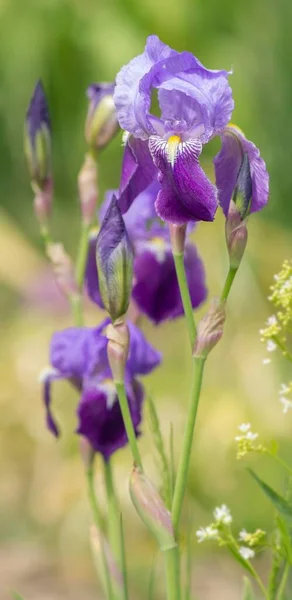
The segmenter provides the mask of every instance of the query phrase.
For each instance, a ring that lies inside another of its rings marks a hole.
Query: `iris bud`
[[[244,153],[242,161],[237,178],[236,185],[233,194],[233,201],[240,215],[242,220],[243,220],[248,216],[252,197],[252,180],[251,176],[249,159],[247,153]]]
[[[114,83],[103,83],[101,84],[94,84],[90,85],[87,91],[87,95],[89,99],[89,105],[85,128],[85,136],[88,146],[92,149],[99,150],[106,146],[116,134],[119,128],[119,126],[116,115],[116,111],[113,99]]]
[[[24,146],[25,154],[30,174],[32,185],[35,190],[44,190],[47,184],[51,179],[51,128],[47,102],[42,84],[39,80],[36,86],[27,111],[24,132]]]
[[[115,196],[114,195],[107,211],[97,238],[96,249],[96,260],[98,273],[100,294],[104,305],[112,320],[114,322],[124,316],[128,308],[132,289],[133,267],[133,250],[127,232],[123,218]]]
[[[238,268],[242,259],[247,244],[248,234],[247,228],[245,220],[249,213],[252,195],[252,182],[249,159],[247,153],[244,153],[243,159],[239,171],[228,213],[225,228],[226,241],[230,260],[230,267],[234,269]]]
[[[206,358],[210,352],[219,341],[222,338],[224,325],[226,316],[224,303],[214,300],[206,314],[201,320],[198,325],[195,346],[193,354],[195,357]]]
[[[84,224],[90,225],[94,219],[98,200],[98,173],[96,160],[94,158],[90,153],[86,153],[84,161],[78,176],[78,185],[82,219]]]
[[[138,467],[134,467],[130,479],[130,493],[132,501],[141,519],[150,532],[154,535],[162,551],[166,551],[175,547],[176,543],[170,513],[165,506],[161,497],[153,484],[141,471]]]

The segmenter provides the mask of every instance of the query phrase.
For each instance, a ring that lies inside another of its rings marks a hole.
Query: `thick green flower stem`
[[[118,395],[119,403],[129,443],[133,458],[134,463],[142,470],[143,470],[141,458],[138,446],[132,419],[129,408],[125,387],[124,382],[120,381],[115,381],[116,390]]]
[[[229,295],[234,279],[239,268],[235,268],[230,266],[229,269],[224,285],[220,300],[222,302],[226,301]]]
[[[103,520],[97,501],[95,493],[94,480],[94,469],[92,465],[86,469],[87,487],[88,496],[92,514],[93,521],[98,531],[102,531],[103,525]],[[105,578],[107,600],[115,600],[113,592],[112,585],[108,568],[104,552],[102,552],[102,556]]]
[[[180,589],[180,567],[179,550],[177,546],[169,550],[163,552],[164,556],[166,574],[167,600],[180,600],[181,596]]]
[[[178,469],[175,486],[172,508],[172,520],[176,536],[178,533],[180,520],[185,492],[187,484],[193,439],[197,413],[201,390],[205,359],[201,357],[193,357],[193,378],[190,403],[184,435],[183,442]]]
[[[191,347],[193,351],[196,335],[196,327],[194,318],[193,311],[185,269],[184,260],[184,253],[174,253],[173,251],[173,256],[175,264],[176,272],[180,290],[181,297],[183,305],[188,330]]]

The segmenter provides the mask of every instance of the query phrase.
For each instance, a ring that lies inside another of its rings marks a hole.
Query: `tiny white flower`
[[[262,364],[265,365],[269,364],[271,361],[271,359],[270,358],[266,358],[262,360]]]
[[[258,435],[258,433],[253,433],[250,431],[248,431],[245,436],[246,439],[252,441],[256,439],[257,439]]]
[[[200,543],[207,540],[217,539],[219,534],[218,529],[212,526],[208,526],[205,528],[201,527],[200,529],[196,531],[196,535],[198,540],[198,543]]]
[[[282,383],[280,389],[279,393],[280,395],[289,393],[290,392],[290,388],[285,384]]]
[[[255,552],[251,549],[247,547],[243,546],[241,546],[239,550],[240,555],[246,560],[250,560],[251,559],[255,556]]]
[[[248,536],[247,530],[243,529],[239,532],[239,540],[242,541],[246,541]]]
[[[251,424],[249,423],[243,423],[237,428],[243,433],[245,433],[249,431],[251,427]]]
[[[267,320],[267,325],[272,326],[272,325],[276,325],[277,323],[277,319],[275,315],[271,315]]]
[[[273,352],[275,351],[277,347],[276,343],[271,340],[268,340],[267,343],[266,348],[268,352]]]
[[[225,505],[221,505],[223,506],[217,507],[215,508],[214,513],[214,517],[216,521],[222,523],[226,525],[230,524],[232,521],[232,517],[229,508]]]
[[[292,401],[284,397],[280,397],[280,399],[279,399],[283,406],[283,414],[285,414],[289,411],[288,410],[292,408]]]

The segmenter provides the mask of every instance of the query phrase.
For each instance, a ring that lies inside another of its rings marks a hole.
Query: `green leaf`
[[[281,517],[277,517],[276,521],[277,523],[278,530],[280,537],[280,542],[281,550],[283,550],[282,557],[284,554],[284,557],[291,566],[292,564],[292,555],[291,536],[291,532],[288,530],[286,522]]]
[[[159,458],[161,479],[162,479],[162,485],[161,494],[168,509],[170,509],[172,501],[171,478],[170,470],[169,466],[163,438],[161,432],[160,425],[155,405],[151,397],[148,397],[146,406],[149,425],[156,451]]]
[[[12,595],[14,599],[15,600],[24,600],[22,596],[16,592],[14,591],[12,591]]]
[[[256,474],[252,469],[248,468],[247,470],[254,479],[258,484],[264,493],[281,515],[282,514],[287,520],[292,520],[292,506],[286,501],[284,497],[281,496],[267,484],[259,478]]]
[[[170,438],[169,442],[170,450],[170,478],[171,486],[172,498],[173,498],[176,476],[175,456],[174,449],[174,438],[173,423],[171,423],[170,426]]]
[[[250,581],[247,577],[244,577],[244,586],[242,600],[255,600],[255,597],[253,591],[252,585]]]
[[[241,566],[246,570],[253,576],[254,576],[254,570],[253,568],[248,561],[243,558],[239,552],[234,546],[228,545],[229,550],[230,550],[234,557]]]

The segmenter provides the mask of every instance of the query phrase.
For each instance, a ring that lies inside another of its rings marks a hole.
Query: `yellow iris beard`
[[[166,147],[168,160],[172,167],[173,167],[176,159],[178,147],[179,143],[180,144],[181,140],[180,136],[176,135],[172,135],[174,136],[170,136],[167,142],[167,146]]]

